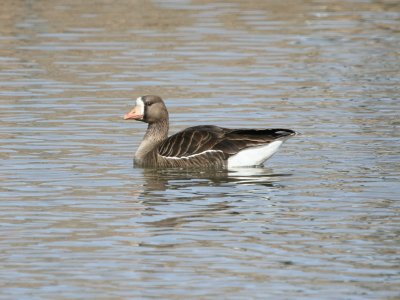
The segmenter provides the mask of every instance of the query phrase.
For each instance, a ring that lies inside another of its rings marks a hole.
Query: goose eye
[[[147,106],[150,106],[154,103],[147,103]]]

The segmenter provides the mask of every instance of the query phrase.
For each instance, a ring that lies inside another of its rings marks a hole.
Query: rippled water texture
[[[398,299],[400,282],[399,200],[400,196],[400,98],[400,6],[398,1],[270,1],[173,1],[46,1],[3,0],[0,9],[0,154],[1,180],[0,209],[0,299],[380,299]],[[132,168],[132,156],[145,131],[145,124],[121,120],[123,115],[132,107],[135,98],[145,94],[158,94],[165,98],[170,111],[172,133],[189,126],[201,124],[251,128],[276,127],[293,128],[303,135],[292,139],[262,168],[210,173],[182,171],[155,171]]]

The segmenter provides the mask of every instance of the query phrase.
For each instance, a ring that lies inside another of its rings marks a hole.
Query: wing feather
[[[161,143],[158,149],[158,154],[164,157],[173,158],[192,158],[199,154],[206,155],[211,155],[214,150],[224,154],[225,159],[230,156],[234,155],[244,149],[268,144],[276,140],[284,140],[296,134],[293,130],[285,129],[228,129],[215,126],[194,126],[186,129],[171,136]]]
[[[219,134],[213,131],[214,126],[199,126],[188,128],[171,136],[161,143],[158,149],[158,154],[165,157],[181,157],[188,156],[201,153],[208,150],[213,150],[214,145],[220,141]]]

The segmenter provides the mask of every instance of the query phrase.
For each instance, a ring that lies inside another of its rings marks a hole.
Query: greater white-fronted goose
[[[124,116],[124,120],[132,119],[148,123],[148,127],[144,137],[134,157],[135,166],[144,167],[177,168],[230,168],[261,165],[274,154],[285,140],[297,134],[294,130],[286,129],[231,129],[208,125],[190,127],[173,135],[168,138],[169,122],[168,111],[163,101],[159,96],[148,95],[137,98],[135,107]]]

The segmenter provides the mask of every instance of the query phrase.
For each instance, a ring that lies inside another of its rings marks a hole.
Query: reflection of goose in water
[[[143,177],[146,181],[143,192],[145,196],[148,192],[157,191],[163,191],[193,186],[194,187],[203,185],[208,187],[212,186],[216,187],[221,186],[232,188],[238,185],[243,184],[253,186],[258,185],[273,188],[278,188],[282,186],[280,180],[284,177],[291,176],[291,174],[274,174],[271,169],[260,167],[255,168],[240,168],[229,170],[208,170],[204,171],[183,169],[143,169]]]
[[[157,96],[149,95],[137,98],[135,108],[124,116],[125,120],[130,119],[142,121],[148,123],[148,128],[143,140],[135,154],[134,161],[136,165],[142,167],[215,168],[219,169],[252,166],[257,166],[262,164],[275,153],[284,141],[298,133],[289,129],[230,129],[209,125],[190,127],[169,137],[168,138],[169,122],[168,111],[162,99]]]
[[[217,220],[221,217],[240,214],[242,207],[257,202],[264,207],[269,201],[270,196],[276,191],[282,189],[282,179],[291,174],[273,174],[271,169],[265,168],[240,168],[236,170],[209,170],[205,171],[169,169],[144,169],[139,171],[144,173],[142,177],[145,181],[141,193],[137,198],[146,208],[144,214],[143,223],[149,226],[161,228],[172,227],[178,227],[191,222],[197,222],[204,218],[210,218]],[[255,206],[252,210],[257,211]]]

